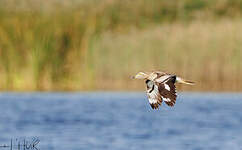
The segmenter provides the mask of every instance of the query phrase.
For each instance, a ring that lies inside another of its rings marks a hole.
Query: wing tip
[[[175,101],[173,102],[169,102],[165,101],[166,104],[171,107],[174,107],[175,103]]]
[[[151,109],[159,109],[159,105],[162,105],[158,103],[153,103],[149,105],[153,108]]]

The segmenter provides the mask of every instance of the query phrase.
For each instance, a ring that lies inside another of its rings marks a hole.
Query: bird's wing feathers
[[[160,83],[164,82],[169,79],[172,75],[162,72],[155,72],[156,76],[157,75],[155,80],[153,81]]]
[[[150,104],[153,109],[158,109],[159,105],[161,105],[163,99],[167,105],[170,106],[174,106],[174,103],[175,105],[177,95],[176,94],[176,88],[174,84],[175,84],[176,76],[174,75],[169,75],[165,74],[167,75],[157,76],[157,79],[156,77],[155,82],[148,80],[146,81],[147,87],[147,93],[149,101]],[[161,78],[163,79],[158,79]]]
[[[158,85],[159,92],[162,98],[168,106],[174,106],[174,105],[176,101],[176,97],[177,97],[175,84],[176,78],[176,76],[170,76],[170,78],[168,78],[165,82],[159,83],[158,82],[159,87]]]
[[[158,109],[159,105],[161,105],[162,101],[162,99],[159,93],[159,89],[158,85],[154,84],[151,88],[147,86],[147,91],[148,99],[150,104],[153,109]]]

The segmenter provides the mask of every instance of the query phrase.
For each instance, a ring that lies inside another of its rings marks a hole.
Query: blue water
[[[99,92],[95,93],[0,93],[0,146],[4,144],[9,144],[11,139],[24,139],[28,140],[34,137],[39,138],[38,148],[42,150],[135,150],[158,150],[162,149],[167,150],[236,150],[242,149],[242,94],[194,93],[179,93],[175,107],[171,108],[164,104],[159,110],[152,110],[148,103],[145,93],[118,93]]]

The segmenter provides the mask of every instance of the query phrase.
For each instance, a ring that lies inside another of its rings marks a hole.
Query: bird
[[[184,79],[174,74],[171,74],[159,71],[155,71],[151,72],[139,72],[134,76],[131,78],[136,79],[142,79],[145,81],[146,87],[146,91],[148,98],[149,103],[153,110],[154,109],[158,109],[159,107],[159,105],[161,105],[163,101],[169,106],[172,107],[175,105],[177,96],[176,88],[175,83],[180,83],[189,85],[193,85],[196,83],[195,82],[187,80]]]

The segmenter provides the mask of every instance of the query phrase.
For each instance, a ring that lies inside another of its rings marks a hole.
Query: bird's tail
[[[195,82],[183,79],[179,77],[176,77],[176,82],[179,83],[190,85],[194,85],[195,83]]]

